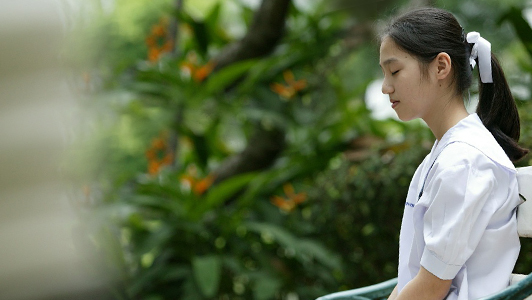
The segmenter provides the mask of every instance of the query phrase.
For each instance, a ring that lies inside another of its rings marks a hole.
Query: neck
[[[440,140],[447,131],[454,126],[460,121],[469,115],[464,105],[462,97],[458,96],[452,96],[454,97],[442,98],[437,102],[442,104],[435,107],[428,115],[422,118],[427,124],[433,133],[437,140]]]

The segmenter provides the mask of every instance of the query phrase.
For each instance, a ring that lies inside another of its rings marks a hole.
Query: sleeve
[[[453,279],[476,248],[495,210],[494,205],[489,205],[488,201],[495,185],[495,180],[493,170],[486,168],[480,170],[466,164],[449,167],[435,173],[425,195],[427,203],[426,210],[423,219],[423,234],[425,245],[421,260],[421,265],[430,272],[441,279]]]

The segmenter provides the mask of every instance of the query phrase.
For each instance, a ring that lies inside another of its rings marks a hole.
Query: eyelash
[[[396,75],[399,71],[399,70],[396,71],[391,73],[392,75]]]

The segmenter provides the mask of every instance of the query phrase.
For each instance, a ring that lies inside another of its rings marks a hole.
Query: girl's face
[[[404,121],[408,121],[417,118],[427,118],[431,114],[430,109],[434,100],[434,84],[438,83],[429,71],[424,77],[421,70],[421,66],[417,59],[397,46],[395,42],[389,37],[385,37],[382,41],[380,49],[380,63],[384,76],[384,81],[382,87],[382,92],[389,95],[391,104],[400,119]]]

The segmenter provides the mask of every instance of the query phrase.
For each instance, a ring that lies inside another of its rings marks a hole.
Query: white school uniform
[[[516,220],[516,207],[521,203],[518,193],[515,167],[476,114],[471,114],[447,131],[440,141],[436,141],[432,149],[414,174],[407,196],[400,234],[398,279],[398,293],[402,290],[407,283],[417,275],[421,266],[441,279],[453,279],[447,300],[458,300],[475,299],[497,292],[508,286],[509,278],[518,256],[520,248]]]

